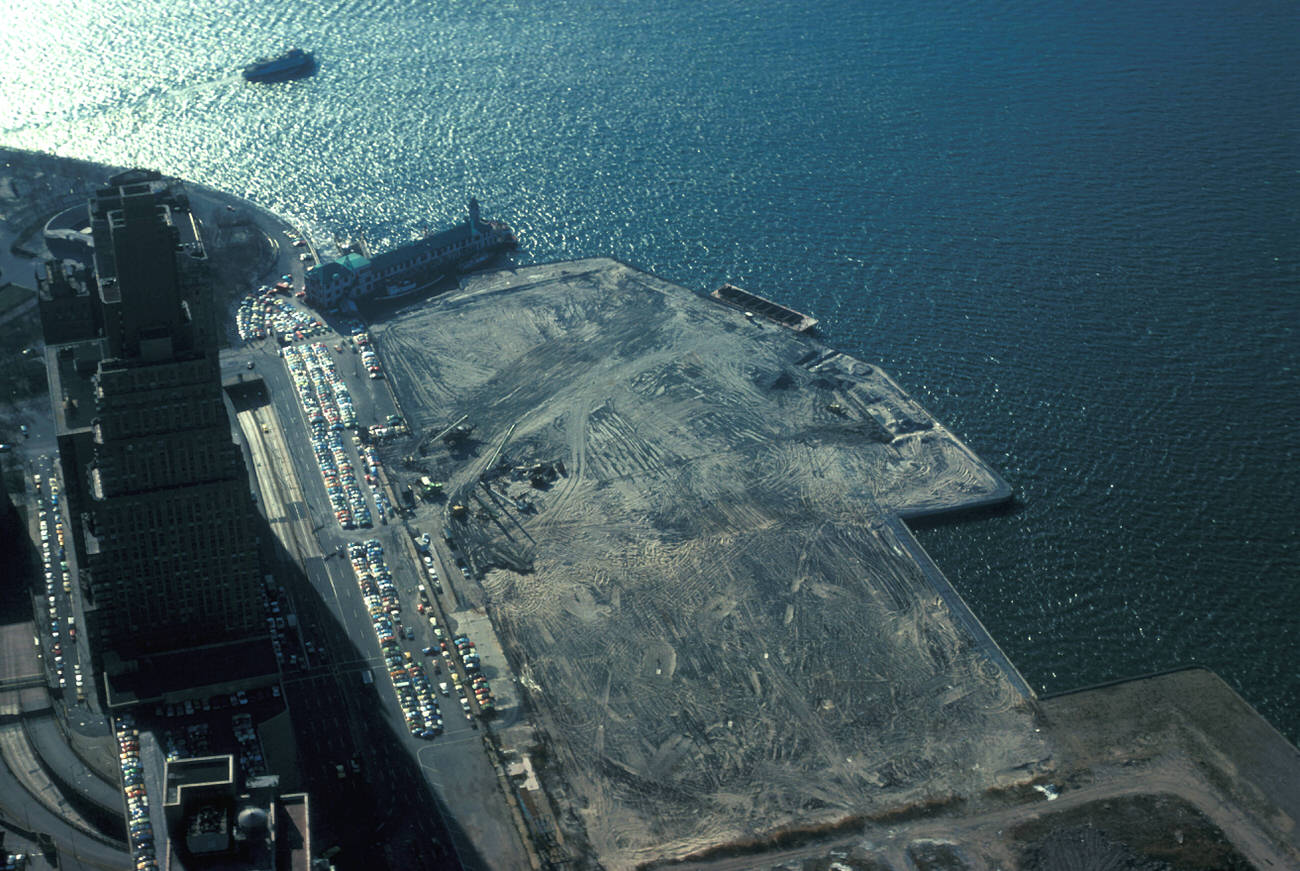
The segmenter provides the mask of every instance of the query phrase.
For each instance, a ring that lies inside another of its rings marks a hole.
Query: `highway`
[[[25,788],[5,766],[0,766],[0,823],[7,823],[29,832],[49,834],[58,848],[59,867],[65,869],[94,869],[98,871],[117,871],[130,865],[130,858],[123,849],[114,847],[75,828],[63,816],[53,812],[40,803],[30,800],[17,800],[11,805],[7,798],[25,795]]]
[[[69,720],[83,725],[98,718],[86,701],[77,701],[74,667],[89,660],[84,632],[78,632],[75,641],[67,635],[67,619],[70,615],[81,626],[76,564],[63,487],[59,486],[59,511],[52,510],[51,480],[58,480],[55,460],[47,453],[38,454],[26,467],[27,485],[33,486],[32,474],[41,475],[41,486],[32,503],[40,509],[29,516],[30,533],[36,546],[40,547],[39,520],[46,519],[54,573],[53,585],[48,594],[42,579],[33,595],[34,623],[26,624],[25,631],[4,632],[4,659],[12,675],[25,681],[36,677],[48,688],[50,704],[65,706]],[[50,778],[22,725],[15,720],[0,727],[0,757],[0,820],[22,830],[48,834],[59,851],[59,862],[63,868],[118,869],[130,862],[121,844],[101,834],[93,821],[68,802]],[[55,518],[62,518],[71,592],[64,589],[59,560]],[[66,690],[58,690],[51,623],[57,619]],[[105,791],[115,792],[103,783],[89,784],[101,802]],[[45,720],[34,716],[28,726],[33,730],[49,725]],[[72,769],[60,771],[64,776],[73,777]],[[33,634],[40,644],[33,647]]]

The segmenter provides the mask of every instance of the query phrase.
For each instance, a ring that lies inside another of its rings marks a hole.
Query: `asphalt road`
[[[24,788],[6,766],[0,765],[0,817],[28,831],[49,834],[59,848],[60,867],[67,869],[105,869],[115,871],[128,866],[130,860],[126,853],[80,831],[65,820],[28,796]]]

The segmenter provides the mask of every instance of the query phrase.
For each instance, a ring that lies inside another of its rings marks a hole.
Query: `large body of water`
[[[0,144],[159,169],[247,196],[323,234],[361,230],[378,246],[460,218],[469,194],[520,230],[526,260],[611,255],[703,292],[728,279],[817,315],[828,343],[884,366],[1007,477],[1020,497],[1016,514],[923,532],[921,539],[1036,690],[1049,692],[1190,663],[1213,667],[1294,741],[1300,733],[1300,573],[1296,515],[1300,482],[1300,18],[1290,0],[1006,3],[638,0],[481,3],[357,0],[278,5],[250,0],[13,0],[0,33]],[[315,51],[321,69],[305,81],[256,87],[235,75],[244,62],[293,44]]]

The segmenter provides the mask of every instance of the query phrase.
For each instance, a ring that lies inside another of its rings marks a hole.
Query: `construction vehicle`
[[[419,478],[420,495],[423,500],[433,500],[441,498],[444,494],[444,483],[434,481],[427,475]]]
[[[441,440],[449,447],[462,443],[468,439],[475,428],[473,424],[467,424],[468,415],[463,415],[460,419],[440,431],[431,430],[417,446],[417,452],[423,456],[432,442]]]
[[[461,423],[444,432],[441,436],[444,443],[449,446],[461,443],[467,440],[473,432],[475,428],[473,424],[465,424]]]
[[[544,489],[554,482],[559,476],[554,464],[538,462],[528,468],[526,473],[532,487],[539,489]]]
[[[445,428],[436,430],[430,429],[429,434],[420,440],[420,451],[422,455],[430,444],[441,438],[444,445],[452,446],[456,443],[465,441],[474,430],[474,424],[464,424],[469,419],[469,415],[461,415],[459,420]]]

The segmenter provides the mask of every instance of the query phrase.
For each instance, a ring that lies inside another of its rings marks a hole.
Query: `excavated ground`
[[[526,689],[549,754],[542,777],[561,814],[607,868],[628,867],[791,829],[817,829],[840,820],[1026,779],[1047,755],[1014,671],[933,572],[926,574],[897,518],[900,512],[952,509],[1006,497],[1005,484],[880,371],[802,336],[744,315],[611,260],[594,260],[524,268],[472,279],[460,290],[371,330],[404,411],[416,434],[436,430],[466,414],[475,427],[472,445],[450,455],[435,441],[428,460],[447,474],[452,500],[469,508],[466,520],[449,521],[475,567],[485,569],[481,590],[513,667]],[[478,480],[506,434],[505,466],[561,460],[564,473],[541,491],[506,472],[484,487]],[[521,512],[513,497],[523,494],[533,503]]]

